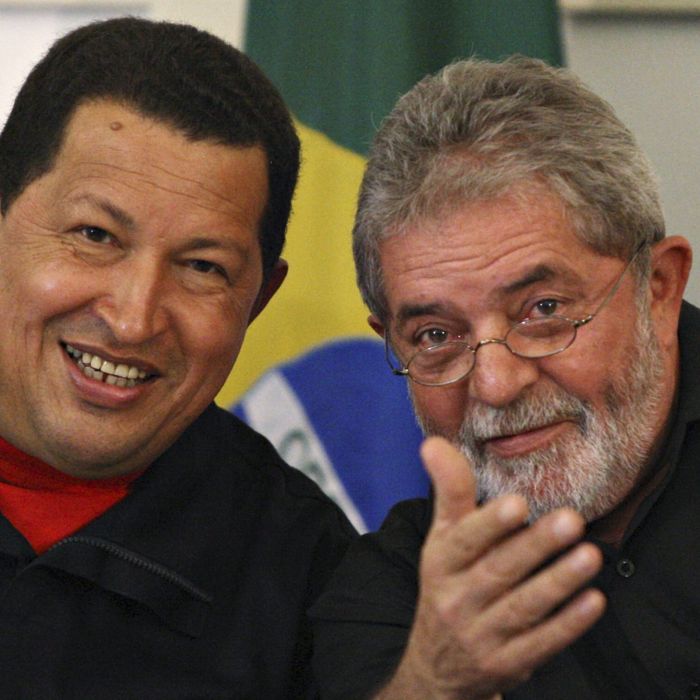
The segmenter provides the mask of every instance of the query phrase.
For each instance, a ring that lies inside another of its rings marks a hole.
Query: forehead
[[[516,288],[518,280],[525,281],[531,277],[560,277],[572,283],[595,276],[596,262],[602,257],[579,240],[560,200],[551,194],[537,190],[529,195],[511,194],[489,200],[471,202],[443,216],[409,226],[406,230],[385,239],[379,246],[385,290],[391,312],[395,313],[397,304],[410,300],[415,303],[428,303],[432,298],[458,293],[472,299],[486,299]]]
[[[266,158],[260,147],[235,147],[208,141],[191,141],[181,132],[163,123],[143,115],[131,108],[108,100],[101,100],[80,105],[67,124],[58,156],[49,175],[64,197],[74,194],[86,186],[116,190],[124,190],[136,196],[140,193],[167,200],[170,207],[186,206],[214,213],[252,216],[258,221],[266,203],[268,190]]]

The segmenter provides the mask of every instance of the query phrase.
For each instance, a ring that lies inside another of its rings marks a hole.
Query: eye
[[[549,298],[540,300],[534,304],[532,317],[544,317],[551,316],[557,313],[560,305],[559,300]]]
[[[116,244],[117,242],[116,238],[110,233],[100,227],[90,226],[83,226],[78,231],[83,238],[92,243],[102,244],[105,243],[111,243]]]
[[[449,336],[448,332],[440,328],[430,328],[421,332],[417,339],[420,346],[425,347],[429,347],[441,344],[449,340]]]
[[[188,260],[188,266],[196,272],[204,274],[217,274],[226,279],[228,279],[228,275],[222,266],[207,260],[198,259]]]

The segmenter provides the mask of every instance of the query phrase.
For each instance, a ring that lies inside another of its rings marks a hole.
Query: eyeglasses
[[[454,383],[466,377],[474,369],[477,351],[484,345],[495,344],[505,345],[511,353],[519,357],[537,359],[561,353],[573,344],[579,328],[590,323],[611,300],[619,288],[626,273],[646,243],[646,240],[638,246],[608,294],[593,313],[579,319],[570,319],[564,316],[556,315],[533,319],[527,318],[511,326],[504,338],[488,338],[480,340],[475,347],[462,340],[448,341],[425,348],[415,353],[403,367],[396,367],[392,361],[387,333],[385,337],[385,347],[386,359],[394,375],[407,376],[416,383],[427,386],[442,386]]]

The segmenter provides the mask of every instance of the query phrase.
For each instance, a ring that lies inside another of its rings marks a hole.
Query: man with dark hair
[[[434,486],[431,499],[404,502],[393,509],[380,530],[355,543],[312,612],[317,624],[315,663],[323,698],[460,700],[482,698],[602,700],[700,697],[700,596],[695,578],[700,556],[700,521],[696,516],[700,481],[697,459],[700,449],[700,312],[681,300],[692,260],[687,240],[666,235],[657,187],[648,162],[613,110],[570,73],[530,59],[515,58],[499,63],[462,60],[423,80],[401,98],[378,132],[363,181],[353,236],[359,285],[371,313],[370,324],[384,338],[391,372],[407,379],[416,413],[427,436],[421,454]]]
[[[57,41],[23,85],[0,139],[0,475],[1,697],[8,698],[303,698],[316,696],[309,672],[310,633],[305,614],[354,533],[342,514],[308,479],[282,462],[268,442],[212,403],[237,357],[246,329],[282,283],[287,267],[280,257],[299,165],[299,144],[289,114],[276,90],[249,59],[217,38],[188,26],[124,18],[82,27]]]

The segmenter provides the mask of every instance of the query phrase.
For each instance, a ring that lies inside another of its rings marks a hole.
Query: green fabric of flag
[[[483,58],[498,59],[513,53],[536,56],[555,64],[561,64],[561,54],[557,10],[555,0],[423,0],[249,0],[246,50],[280,88],[292,109],[302,122],[326,134],[336,142],[359,153],[365,153],[378,122],[391,108],[398,97],[423,76],[456,59],[476,55]]]

